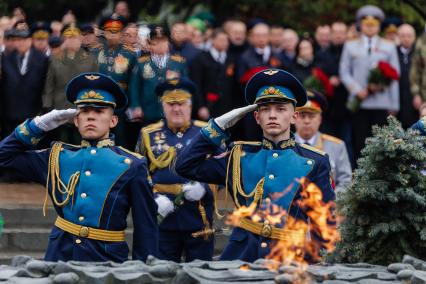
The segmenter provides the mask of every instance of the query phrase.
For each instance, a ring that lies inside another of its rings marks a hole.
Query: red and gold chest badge
[[[120,54],[118,56],[114,58],[114,72],[117,74],[121,74],[127,71],[129,64],[129,59]]]

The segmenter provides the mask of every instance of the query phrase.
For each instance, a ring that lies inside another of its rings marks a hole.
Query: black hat
[[[63,42],[63,41],[61,37],[54,36],[50,36],[52,37],[49,37],[48,43],[50,48],[56,48],[60,46]]]
[[[155,39],[168,39],[169,37],[169,31],[164,26],[160,25],[151,25],[149,26],[150,30],[149,38],[150,40]]]
[[[80,25],[80,30],[82,34],[87,34],[94,33],[94,31],[93,24],[89,23],[85,23]]]
[[[17,21],[13,27],[13,37],[22,38],[27,38],[31,36],[31,34],[28,25],[25,21]]]

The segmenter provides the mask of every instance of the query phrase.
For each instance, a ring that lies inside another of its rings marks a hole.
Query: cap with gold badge
[[[170,102],[168,103],[178,102],[182,102],[188,99],[191,99],[195,92],[196,88],[195,84],[190,80],[186,78],[176,78],[174,79],[170,79],[158,85],[155,90],[161,101]]]
[[[288,72],[280,69],[266,69],[255,74],[248,82],[245,89],[245,98],[247,103],[250,104],[256,103],[257,104],[271,103],[271,102],[275,103],[292,102],[296,107],[303,106],[307,100],[306,90],[297,78]]]
[[[78,107],[101,107],[110,106],[117,110],[123,109],[127,106],[128,100],[126,95],[118,83],[108,76],[100,73],[93,72],[91,73],[83,73],[70,80],[66,87],[66,96],[68,101],[74,104]]]
[[[296,111],[302,112],[321,113],[325,111],[327,109],[328,105],[327,100],[324,95],[321,94],[321,93],[314,90],[307,90],[307,96],[308,100],[304,106],[298,107],[297,106]]]

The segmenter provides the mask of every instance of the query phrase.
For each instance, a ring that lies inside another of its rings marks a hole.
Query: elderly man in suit
[[[386,117],[390,114],[396,114],[399,109],[399,89],[397,80],[393,82],[380,91],[373,91],[368,89],[368,79],[370,70],[376,67],[379,61],[384,61],[388,63],[399,72],[400,69],[396,47],[393,43],[378,36],[380,29],[380,22],[384,20],[385,15],[381,9],[375,6],[368,5],[360,8],[357,12],[356,18],[361,30],[361,36],[354,40],[346,42],[344,46],[341,58],[339,71],[342,82],[349,91],[349,102],[356,100],[361,101],[360,108],[354,114],[353,129],[355,158],[359,157],[361,149],[364,147],[366,138],[371,135],[371,130],[373,125],[382,125],[386,123]]]

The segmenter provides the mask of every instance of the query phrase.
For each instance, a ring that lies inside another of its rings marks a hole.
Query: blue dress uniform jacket
[[[125,241],[104,241],[91,238],[91,228],[109,231],[122,231],[127,227],[126,218],[131,208],[134,222],[133,243],[133,259],[145,260],[148,255],[157,255],[158,247],[158,228],[156,220],[156,213],[157,209],[150,184],[148,183],[146,158],[116,146],[111,139],[105,139],[93,142],[83,140],[81,146],[70,145],[57,143],[51,148],[37,151],[31,150],[44,134],[30,119],[22,124],[9,136],[0,143],[0,167],[13,168],[25,174],[31,180],[38,183],[48,185],[48,193],[51,197],[56,211],[59,217],[78,226],[89,227],[87,237],[70,233],[58,227],[56,222],[49,237],[49,242],[45,257],[46,261],[66,261],[70,260],[87,261],[109,261],[122,262],[128,259],[129,250]],[[51,178],[55,173],[50,170],[55,159],[51,159],[54,149],[58,150],[58,164],[56,169],[59,170],[60,179],[65,183],[74,180],[77,171],[80,175],[73,192],[69,194],[69,199],[66,203],[66,194],[62,194],[58,188],[52,190]]]
[[[241,151],[240,160],[240,173],[241,184],[245,194],[250,193],[261,179],[264,179],[262,199],[268,198],[295,217],[307,220],[306,216],[294,202],[300,197],[299,185],[295,179],[306,177],[322,190],[324,203],[333,200],[335,195],[330,183],[330,168],[328,156],[311,147],[297,144],[291,138],[276,145],[271,141],[264,139],[262,143],[235,143],[230,155],[223,155],[207,158],[206,155],[212,154],[228,141],[229,137],[211,120],[193,140],[190,147],[185,148],[177,160],[176,169],[179,174],[191,179],[211,183],[224,184],[228,179],[228,187],[236,205],[247,206],[252,202],[254,198],[243,198],[240,193],[232,189],[235,178],[233,170],[228,170],[228,162],[233,165],[235,156],[232,154],[238,146]],[[220,259],[227,260],[240,259],[246,261],[253,261],[259,258],[264,258],[270,251],[269,246],[261,246],[263,242],[269,244],[274,240],[251,232],[237,226],[233,231],[228,244]]]
[[[176,185],[182,185],[192,181],[179,175],[174,172],[172,159],[161,168],[154,167],[153,158],[158,161],[163,159],[172,146],[176,151],[177,156],[190,144],[192,140],[200,131],[201,127],[207,124],[201,121],[192,121],[190,125],[185,129],[178,130],[175,132],[170,129],[165,121],[161,120],[159,122],[149,125],[141,130],[136,148],[136,152],[146,155],[149,163],[154,192],[165,195],[178,206],[175,210],[164,219],[159,226],[160,230],[160,258],[171,260],[179,262],[181,258],[181,254],[182,250],[178,248],[180,243],[191,242],[191,248],[186,249],[186,261],[191,261],[197,259],[211,260],[213,254],[214,242],[214,238],[204,239],[203,237],[193,238],[191,234],[211,227],[213,220],[214,201],[212,192],[209,186],[205,184],[206,193],[200,201],[189,201],[185,199],[182,205],[176,204],[175,200],[181,192],[172,193],[167,189]],[[203,220],[199,207],[201,204],[204,208],[207,220]],[[186,241],[177,241],[180,235],[185,235]],[[179,252],[175,256],[173,252]],[[145,140],[149,137],[149,141]],[[155,157],[151,157],[152,153]]]
[[[141,107],[144,113],[144,123],[153,123],[164,117],[163,116],[161,105],[155,91],[155,89],[159,84],[164,82],[168,79],[186,77],[188,73],[186,62],[184,58],[178,55],[171,55],[168,60],[164,68],[160,68],[154,63],[149,55],[146,55],[139,58],[135,69],[133,70],[132,75],[130,89],[130,99],[129,106],[132,108]]]

